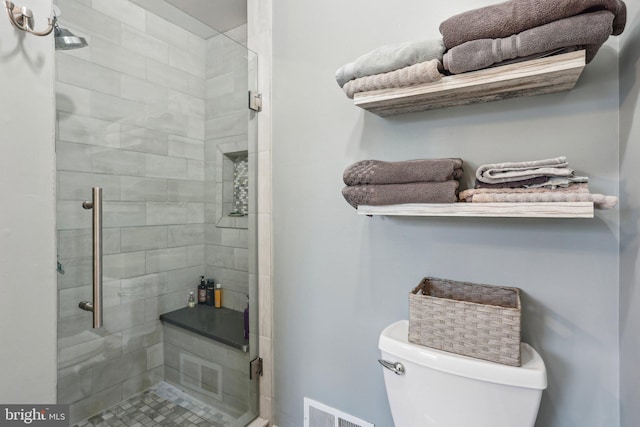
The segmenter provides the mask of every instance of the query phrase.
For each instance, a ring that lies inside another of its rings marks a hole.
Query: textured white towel
[[[397,70],[386,73],[363,77],[352,80],[348,82],[344,85],[343,89],[348,98],[353,98],[355,93],[381,89],[405,87],[441,80],[442,74],[440,74],[441,64],[439,60],[434,59],[429,61],[416,64]]]
[[[601,209],[609,209],[614,207],[617,203],[617,198],[614,196],[608,196],[600,194],[582,193],[565,192],[547,191],[549,192],[531,193],[498,193],[492,194],[488,193],[482,194],[477,194],[473,196],[472,203],[516,203],[539,202],[593,202],[596,208]]]
[[[568,163],[565,156],[560,157],[533,161],[499,163],[482,165],[476,170],[476,178],[480,181],[491,184],[523,180],[541,176],[551,176],[568,177],[572,176],[574,171],[568,168]]]
[[[431,40],[422,40],[382,46],[359,57],[353,62],[344,65],[336,71],[336,79],[341,88],[349,81],[357,78],[384,73],[422,62],[424,62],[434,59],[442,60],[443,54],[445,49],[442,39],[435,39]]]
[[[459,193],[459,197],[460,201],[472,202],[478,194],[512,194],[553,192],[589,193],[588,184],[584,183],[579,184],[572,184],[566,187],[562,187],[554,189],[544,188],[484,188],[468,189]]]

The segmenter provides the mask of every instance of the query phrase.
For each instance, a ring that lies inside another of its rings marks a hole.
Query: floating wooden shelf
[[[381,206],[374,206],[360,205],[357,209],[357,213],[363,215],[406,216],[455,217],[500,217],[545,218],[594,218],[594,206],[592,202],[576,202],[518,203],[460,203],[434,204],[404,204]]]
[[[354,104],[379,116],[386,116],[403,113],[485,102],[517,97],[550,93],[573,89],[585,65],[585,52],[582,50],[568,53],[455,75],[447,76],[436,82],[402,88],[387,89],[358,93],[354,94]]]

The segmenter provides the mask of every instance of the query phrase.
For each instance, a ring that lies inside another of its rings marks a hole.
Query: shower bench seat
[[[160,315],[160,320],[186,330],[248,353],[249,344],[249,340],[244,339],[244,321],[243,312],[224,308],[217,309],[210,306],[198,305],[192,308],[186,307]]]

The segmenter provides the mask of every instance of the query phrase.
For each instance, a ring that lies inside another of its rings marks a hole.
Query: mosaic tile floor
[[[205,404],[167,383],[160,383],[152,388],[92,417],[73,426],[74,427],[87,427],[91,426],[108,427],[230,427],[233,418]]]

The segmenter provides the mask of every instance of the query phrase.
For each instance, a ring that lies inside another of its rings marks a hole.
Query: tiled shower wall
[[[61,24],[88,39],[89,47],[77,51],[57,52],[57,85],[58,255],[66,274],[59,275],[58,402],[71,404],[72,421],[81,419],[145,389],[163,378],[162,332],[158,317],[161,313],[185,306],[188,290],[195,289],[200,275],[205,274],[205,150],[205,59],[207,48],[204,40],[126,1],[80,0],[58,0],[62,12]],[[91,213],[81,207],[82,201],[89,199],[92,186],[102,186],[104,194],[104,270],[105,326],[98,330],[91,329],[91,315],[76,308],[79,301],[91,299],[91,250],[90,229]],[[214,234],[218,242],[234,248],[233,253],[246,256],[246,230],[233,229],[228,232],[212,233],[208,226],[208,237]],[[235,264],[232,274],[216,274],[223,284],[242,280],[234,274],[244,266]]]

